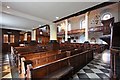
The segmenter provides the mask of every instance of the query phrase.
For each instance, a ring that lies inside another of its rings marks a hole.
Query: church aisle
[[[2,61],[1,65],[2,63],[2,70],[1,68],[2,72],[2,79],[7,79],[5,78],[12,79],[11,70],[9,58],[8,54],[5,54],[4,56],[3,54],[1,60],[2,58],[1,62]]]
[[[72,77],[74,78],[69,80],[73,80],[105,80],[103,79],[108,80],[110,79],[110,54],[109,50],[106,50],[100,54],[97,54],[94,58],[94,60],[93,60],[88,64],[84,67]]]

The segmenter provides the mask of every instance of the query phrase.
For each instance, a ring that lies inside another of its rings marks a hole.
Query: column
[[[59,43],[57,41],[57,26],[54,25],[56,24],[51,24],[50,27],[50,36],[49,49],[52,50],[58,50],[59,48]]]
[[[57,39],[57,27],[53,24],[51,24],[50,27],[50,40],[53,41],[53,40],[56,41]]]
[[[85,26],[86,24],[85,29],[85,41],[88,41],[88,33],[89,21],[89,13],[88,11],[85,15]]]
[[[69,41],[68,40],[68,29],[67,31],[68,25],[68,20],[66,18],[65,23],[65,42]]]
[[[32,30],[31,34],[32,32],[31,37],[31,41],[36,41],[36,30],[34,30],[36,29]]]
[[[24,37],[24,41],[27,41],[27,32],[25,32]]]

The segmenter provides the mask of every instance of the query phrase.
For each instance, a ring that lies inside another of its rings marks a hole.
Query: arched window
[[[112,14],[108,12],[103,14],[101,19],[104,20],[110,19],[112,16]]]
[[[80,23],[80,29],[85,28],[85,20],[81,20]]]

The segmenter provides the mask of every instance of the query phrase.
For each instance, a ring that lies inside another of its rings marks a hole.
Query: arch
[[[113,15],[109,12],[105,12],[107,13],[103,13],[102,17],[101,15],[101,20],[107,20],[111,18],[112,16]]]

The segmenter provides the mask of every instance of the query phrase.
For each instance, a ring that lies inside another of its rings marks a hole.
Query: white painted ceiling
[[[57,19],[54,18],[57,17],[57,16],[61,18],[77,12],[88,8],[98,4],[101,2],[2,2],[2,15],[3,13],[2,17],[3,19],[1,23],[0,24],[4,25],[6,25],[2,27],[8,26],[8,29],[10,25],[12,28],[16,28],[28,30],[32,30],[32,28],[35,28],[39,26],[40,25],[53,23],[51,22]],[[10,9],[7,9],[6,6],[10,6]]]
[[[41,24],[43,24],[37,21],[32,20],[21,17],[11,15],[4,13],[1,15],[3,16],[2,20],[2,24],[1,22],[0,24],[4,25],[1,27],[12,29],[13,29],[17,28],[15,29],[19,28],[20,31],[20,29],[23,30],[30,30],[34,27],[38,27],[40,23]]]
[[[61,17],[67,16],[68,15],[79,11],[89,7],[97,4],[99,2],[15,2],[13,3],[3,3],[4,7],[5,6],[9,5],[12,9],[28,14],[29,14],[33,16],[34,16],[48,20],[55,20],[55,18],[56,16]]]

